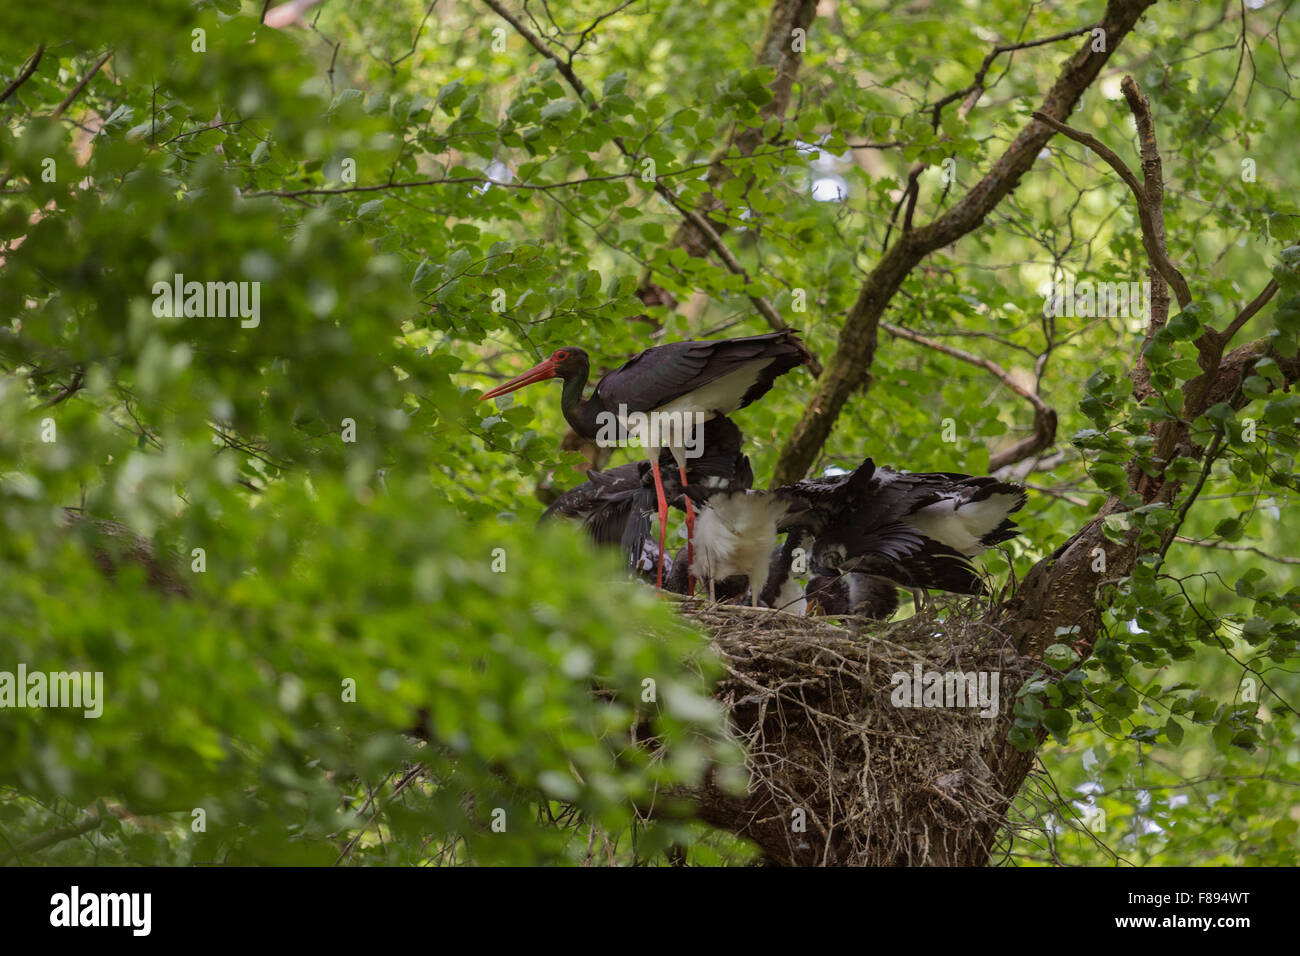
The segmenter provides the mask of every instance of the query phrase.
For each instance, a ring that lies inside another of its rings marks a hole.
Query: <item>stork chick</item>
[[[767,576],[770,557],[777,543],[777,525],[790,508],[789,502],[771,492],[743,490],[714,494],[702,503],[696,519],[694,567],[696,575],[709,581],[710,601],[716,600],[715,582],[733,575],[744,575],[748,579],[752,607],[759,607],[759,592]],[[687,495],[695,494],[695,489],[688,488]]]
[[[899,601],[896,585],[888,579],[853,571],[835,576],[817,575],[810,578],[805,590],[809,612],[830,616],[859,615],[881,620],[887,620],[898,609]]]
[[[993,478],[952,473],[910,473],[879,467],[869,458],[851,473],[807,479],[777,491],[807,500],[809,510],[791,525],[791,537],[798,531],[800,546],[811,539],[811,565],[820,573],[868,572],[915,590],[933,588],[955,593],[980,594],[985,586],[969,559],[1020,533],[1010,516],[1026,504],[1025,488]],[[769,581],[768,590],[775,590],[776,581]]]

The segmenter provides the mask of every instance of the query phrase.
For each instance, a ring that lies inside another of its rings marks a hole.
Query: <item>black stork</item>
[[[660,542],[656,586],[663,587],[663,560],[669,502],[664,490],[660,462],[661,451],[668,450],[677,464],[682,487],[689,484],[687,471],[688,449],[694,445],[692,422],[729,414],[752,403],[769,391],[777,377],[808,361],[810,355],[795,331],[789,330],[762,335],[720,340],[687,340],[646,349],[600,379],[589,399],[582,396],[591,370],[587,353],[578,347],[562,347],[533,368],[482,395],[481,401],[494,398],[553,377],[563,379],[561,409],[569,425],[582,437],[599,442],[614,421],[620,434],[627,434],[630,414],[639,413],[649,418],[651,431],[647,452],[654,479]],[[688,560],[693,547],[694,512],[689,499],[686,503]],[[685,426],[678,432],[661,424],[676,421]]]
[[[896,584],[891,580],[855,571],[839,575],[816,575],[810,578],[804,592],[808,615],[858,615],[881,620],[891,617],[900,604]]]
[[[878,466],[869,458],[851,473],[804,480],[777,490],[779,494],[803,499],[807,506],[781,528],[790,531],[779,558],[774,562],[764,589],[765,596],[775,594],[789,575],[794,549],[804,548],[815,573],[825,576],[855,572],[868,573],[916,590],[930,588],[965,594],[983,593],[984,585],[969,559],[1020,533],[1010,516],[1027,503],[1025,488],[990,477],[950,473],[909,473]]]
[[[587,481],[560,494],[541,516],[542,522],[557,516],[581,522],[594,542],[599,545],[622,545],[635,570],[645,553],[659,554],[649,548],[650,517],[656,510],[656,493],[649,462],[642,460],[602,471],[589,472]],[[752,487],[753,473],[748,458],[742,453],[743,433],[730,419],[719,414],[704,424],[701,453],[687,461],[687,476],[696,495],[705,497],[719,490],[732,490]],[[671,472],[673,459],[669,450],[665,449],[659,454],[665,494],[672,506],[685,510],[685,501],[678,477]]]
[[[542,514],[540,521],[561,517],[581,522],[593,542],[599,545],[615,545],[620,543],[633,510],[637,495],[642,490],[641,463],[635,462],[600,471],[590,471],[586,481],[560,494]]]
[[[752,606],[757,607],[774,558],[779,527],[793,513],[807,506],[803,501],[774,492],[750,490],[718,491],[702,501],[696,525],[697,559],[691,567],[709,582],[710,600],[717,601],[715,583],[736,576],[744,576],[748,585]],[[776,606],[784,598],[787,604],[798,595],[787,595],[778,590],[776,599],[763,601],[769,606]],[[694,488],[686,488],[687,496],[699,495]]]

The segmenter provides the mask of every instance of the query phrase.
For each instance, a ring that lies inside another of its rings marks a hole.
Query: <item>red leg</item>
[[[663,579],[664,557],[666,545],[666,529],[668,510],[668,505],[663,485],[657,454],[650,459],[657,497],[659,528],[659,551],[657,573],[657,588],[663,590]]]
[[[693,544],[694,516],[693,505],[690,498],[686,495],[685,500],[687,539],[688,575],[688,589],[687,596],[692,598],[694,591],[693,562]],[[688,482],[686,469],[684,465],[679,465],[680,478],[683,489],[687,486]]]

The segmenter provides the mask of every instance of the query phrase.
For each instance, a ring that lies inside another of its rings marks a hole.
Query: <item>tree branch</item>
[[[582,100],[594,106],[594,99],[587,88],[578,77],[570,64],[547,46],[544,41],[528,28],[521,19],[507,10],[499,0],[482,0],[485,4],[504,20],[539,53],[554,63],[557,69]]]
[[[997,45],[990,50],[979,67],[971,84],[962,89],[946,95],[935,103],[932,109],[932,126],[937,129],[940,122],[940,115],[944,107],[958,100],[962,101],[961,114],[968,114],[974,107],[986,89],[984,82],[988,72],[996,58],[1004,53],[1022,50],[1050,44],[1091,32],[1095,25],[1090,24],[1085,26],[1066,31],[1040,39]]]
[[[42,42],[37,48],[18,75],[5,88],[0,94],[0,105],[6,101],[33,75],[41,60],[45,47]]]
[[[1028,124],[982,178],[953,207],[927,225],[897,238],[867,277],[845,319],[835,354],[830,358],[807,409],[780,454],[775,477],[776,484],[791,483],[803,477],[820,452],[848,398],[867,382],[878,342],[878,324],[891,299],[912,269],[928,254],[954,242],[977,228],[1031,167],[1054,131],[1047,124],[1034,120]],[[1091,42],[1085,43],[1065,64],[1040,106],[1040,112],[1059,121],[1067,116],[1153,0],[1111,0],[1099,25],[1107,40],[1104,50],[1093,51]]]
[[[990,455],[989,468],[994,471],[1033,456],[1051,446],[1056,439],[1057,413],[1044,403],[1037,393],[1021,385],[1004,369],[993,361],[929,338],[913,331],[882,321],[879,327],[890,334],[984,369],[993,375],[1015,393],[1030,403],[1034,411],[1034,433],[1006,449]]]
[[[1180,535],[1176,535],[1174,540],[1178,543],[1217,550],[1244,552],[1249,552],[1274,562],[1286,564],[1300,564],[1300,557],[1295,557],[1272,554],[1250,545],[1239,545],[1227,544],[1220,540],[1201,540]]]
[[[52,407],[59,404],[79,391],[83,388],[85,379],[84,369],[79,367],[75,371],[70,383],[63,387],[54,395],[41,403],[42,407]]]
[[[1143,554],[1157,549],[1161,560],[1177,536],[1177,531],[1204,486],[1225,437],[1220,429],[1206,449],[1195,448],[1189,437],[1189,424],[1212,404],[1223,401],[1238,409],[1251,400],[1240,387],[1257,362],[1267,356],[1275,362],[1287,388],[1300,380],[1300,357],[1281,357],[1264,338],[1222,354],[1230,335],[1207,328],[1195,341],[1203,374],[1185,383],[1183,413],[1176,419],[1163,421],[1154,429],[1155,443],[1149,453],[1151,473],[1130,462],[1128,486],[1146,502],[1172,502],[1181,484],[1167,479],[1164,470],[1177,454],[1200,459],[1204,462],[1197,482],[1179,509],[1173,526],[1154,549],[1132,532],[1116,542],[1105,535],[1105,517],[1125,509],[1121,498],[1111,495],[1096,516],[1049,557],[1035,564],[1017,591],[998,607],[1000,626],[1012,636],[1019,654],[1038,657],[1063,628],[1071,628],[1088,648],[1101,630],[1099,603],[1103,589],[1130,576]],[[998,742],[986,760],[999,778],[999,788],[1009,801],[1020,788],[1034,761],[1033,752],[1018,752],[1008,743],[1007,728],[999,728]],[[1163,194],[1154,184],[1159,174],[1159,155],[1145,100],[1130,77],[1122,85],[1137,118],[1147,184],[1141,190],[1147,203]],[[1236,332],[1269,300],[1276,290],[1266,287],[1227,328]],[[1155,245],[1163,245],[1163,231],[1154,231]],[[1148,341],[1157,320],[1153,303],[1152,327],[1148,328]],[[1152,259],[1153,283],[1161,278]],[[1093,570],[1103,556],[1102,571]]]
[[[794,29],[808,29],[816,15],[817,0],[774,0],[756,58],[757,65],[774,69],[777,75],[769,88],[773,97],[759,112],[765,118],[784,118],[802,57],[792,42]],[[741,157],[751,156],[762,142],[762,126],[755,128],[735,129],[709,158],[708,184],[712,190],[732,174],[723,161],[733,151]],[[687,217],[669,239],[669,248],[681,248],[694,258],[704,258],[709,248],[718,248],[699,226],[699,222]],[[636,295],[647,305],[673,305],[675,301],[671,293],[655,282],[649,269],[643,273]],[[709,221],[707,215],[723,205],[711,192],[702,198],[700,218],[709,223],[714,236],[719,236],[726,231],[726,224]]]
[[[1181,307],[1186,307],[1192,300],[1190,290],[1184,277],[1168,258],[1163,247],[1163,220],[1157,228],[1153,210],[1158,208],[1136,176],[1116,153],[1092,135],[1075,129],[1037,110],[1033,115],[1034,119],[1044,123],[1056,131],[1094,151],[1117,172],[1136,197],[1145,250],[1155,266],[1174,289]]]
[[[1225,344],[1230,341],[1241,328],[1269,301],[1279,290],[1278,282],[1274,278],[1265,287],[1258,296],[1247,305],[1222,333]]]
[[[707,241],[729,271],[749,282],[749,275],[704,216],[697,211],[681,206],[674,197],[671,202]],[[746,293],[746,296],[773,329],[782,331],[790,328],[765,297]],[[816,357],[812,356],[806,364],[816,377],[822,373],[822,365]]]
[[[816,0],[777,0],[763,43],[764,56],[775,56],[781,65],[774,83],[774,103],[782,99],[775,88],[782,83],[786,101],[799,58],[791,53],[792,60],[785,60],[785,49],[790,46],[790,31],[782,32],[787,21],[795,26],[808,24],[815,13]],[[665,175],[655,176],[655,191],[683,216],[684,223],[703,240],[703,244],[683,247],[694,257],[703,258],[711,247],[727,268],[735,274],[748,278],[746,272],[722,241],[717,229],[699,211],[685,207],[663,181]],[[574,71],[517,17],[509,13],[498,0],[482,0],[485,4],[514,27],[529,44],[557,65],[557,69],[579,96],[588,101],[589,91]],[[673,304],[671,295],[644,277],[637,295],[647,304]],[[773,328],[784,329],[788,326],[765,297],[746,294],[751,302]],[[635,155],[618,136],[613,143],[626,158],[635,159]],[[818,376],[821,372],[821,363],[810,353],[809,366]],[[751,156],[759,141],[755,140],[742,154]],[[716,162],[715,158],[708,164],[712,172]],[[680,229],[673,242],[682,234]]]
[[[109,50],[101,56],[54,111],[52,118],[58,120],[66,110],[77,98],[93,78],[112,55],[113,51]]]
[[[34,853],[70,839],[78,837],[97,829],[106,822],[106,817],[94,815],[75,825],[58,828],[44,833],[16,846],[0,857],[0,864],[21,860],[27,854]]]

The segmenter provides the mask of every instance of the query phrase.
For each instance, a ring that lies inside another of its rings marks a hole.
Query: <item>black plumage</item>
[[[687,340],[646,349],[600,379],[589,398],[582,397],[591,371],[588,353],[577,347],[562,347],[532,368],[484,393],[479,400],[490,400],[553,377],[562,379],[561,411],[575,433],[598,443],[637,435],[647,446],[669,449],[682,485],[691,483],[687,460],[695,424],[749,405],[770,390],[775,379],[812,358],[794,330],[723,340]],[[667,489],[656,488],[656,512],[660,520],[660,555],[666,550]],[[665,470],[652,450],[649,464],[656,475]],[[688,537],[693,523],[693,506],[686,505]],[[663,567],[657,568],[657,583],[662,585]]]
[[[621,539],[634,496],[641,487],[638,463],[629,463],[602,472],[594,471],[588,472],[588,480],[560,494],[542,514],[541,522],[558,516],[581,521],[596,544],[617,544]]]
[[[559,495],[543,514],[541,518],[563,517],[581,521],[594,542],[601,545],[621,545],[633,562],[642,554],[656,510],[656,494],[649,462],[641,461],[618,466],[602,472],[589,472],[587,481]],[[752,487],[754,478],[750,461],[742,452],[743,434],[729,418],[719,415],[705,422],[698,456],[687,459],[687,477],[705,501],[713,491]],[[674,507],[684,508],[681,483],[670,451],[665,448],[659,457],[666,498]]]
[[[954,473],[908,473],[877,466],[868,458],[856,470],[846,474],[805,480],[778,489],[778,493],[802,499],[808,506],[789,520],[787,546],[792,538],[807,549],[811,568],[822,575],[857,571],[885,577],[909,588],[932,588],[966,594],[982,593],[984,585],[968,559],[1020,533],[1009,515],[1022,508],[1026,500],[1023,487],[992,478]],[[783,582],[770,578],[764,592],[773,592]]]
[[[631,411],[649,411],[679,399],[723,377],[760,361],[767,362],[752,385],[740,396],[736,408],[743,408],[766,394],[779,376],[808,361],[809,353],[794,331],[784,331],[754,336],[717,340],[688,340],[661,345],[638,353],[620,368],[604,376],[596,385],[591,402],[612,410],[624,405]],[[727,413],[735,408],[709,410]]]
[[[814,575],[805,587],[806,611],[807,615],[859,615],[884,620],[892,616],[900,604],[897,588],[892,581],[859,572],[849,572],[842,575]]]

